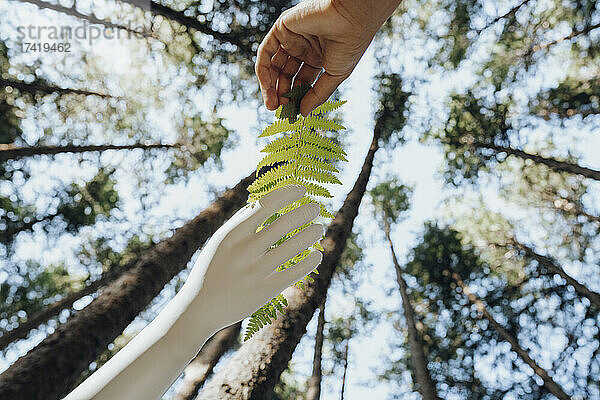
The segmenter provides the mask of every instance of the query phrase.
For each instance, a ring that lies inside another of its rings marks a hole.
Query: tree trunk
[[[409,299],[406,281],[404,279],[402,273],[393,245],[390,234],[390,227],[388,222],[384,220],[384,230],[391,252],[396,274],[398,284],[402,299],[402,303],[404,315],[407,325],[411,359],[414,366],[414,373],[416,382],[418,389],[422,396],[423,400],[439,400],[437,393],[436,387],[432,380],[428,367],[428,362],[423,350],[423,344],[419,333],[416,327],[414,310]]]
[[[470,292],[468,287],[457,273],[452,273],[453,278],[461,288],[468,299],[489,322],[492,327],[496,330],[503,339],[510,343],[512,349],[526,364],[532,368],[535,373],[543,380],[545,388],[556,397],[561,400],[571,400],[571,397],[565,393],[563,389],[550,377],[546,370],[539,366],[529,355],[527,351],[520,346],[516,338],[514,337],[499,324],[487,310],[486,306],[477,296]]]
[[[208,377],[212,373],[213,369],[225,352],[232,348],[237,341],[241,328],[241,321],[235,324],[223,329],[215,334],[212,338],[207,341],[198,354],[184,370],[184,376],[182,385],[173,400],[193,400],[196,395]]]
[[[315,338],[315,343],[313,361],[312,374],[308,381],[308,385],[306,395],[306,400],[319,400],[321,392],[322,372],[322,351],[324,339],[325,311],[326,296],[319,307],[319,311],[318,320]]]
[[[41,93],[50,94],[54,93],[65,94],[95,95],[104,98],[110,98],[111,96],[102,93],[80,89],[64,88],[47,83],[43,81],[36,81],[29,83],[17,80],[12,80],[0,78],[0,87],[10,87],[18,89],[20,91],[30,93]]]
[[[0,144],[0,161],[12,159],[18,159],[38,155],[51,155],[63,153],[102,152],[108,150],[120,150],[143,149],[145,150],[157,148],[169,148],[178,147],[178,144],[146,144],[139,143],[128,145],[89,145],[81,146],[77,145],[57,146],[16,147],[9,144]]]
[[[138,258],[134,266],[102,291],[101,295],[82,311],[76,314],[33,350],[18,360],[0,376],[0,399],[23,400],[53,400],[67,394],[79,376],[125,328],[151,301],[174,276],[185,268],[191,257],[213,233],[247,201],[247,187],[256,176],[252,173],[226,192],[196,217],[181,227],[169,238],[164,240]]]
[[[342,381],[341,392],[340,400],[344,400],[344,396],[346,383],[346,379],[348,367],[348,360],[349,344],[350,338],[346,338],[346,343],[343,362],[344,362]]]
[[[72,304],[83,297],[94,293],[104,286],[106,286],[116,279],[125,271],[129,270],[132,266],[130,263],[125,266],[112,268],[106,272],[99,278],[89,284],[82,289],[76,292],[67,294],[64,298],[49,305],[45,308],[36,313],[23,322],[19,324],[16,328],[10,331],[5,331],[0,338],[0,349],[4,349],[9,344],[13,342],[26,337],[31,330],[36,328],[58,314],[63,310],[72,308]]]
[[[554,262],[550,257],[538,254],[533,249],[526,245],[521,243],[515,239],[511,239],[511,243],[517,248],[525,252],[525,254],[532,258],[545,267],[553,274],[557,274],[562,278],[570,285],[572,286],[579,295],[585,297],[600,310],[600,294],[591,290],[581,283],[566,273],[563,268]]]
[[[325,250],[323,260],[319,268],[319,275],[313,276],[314,282],[307,284],[305,291],[293,286],[284,291],[284,295],[288,302],[285,312],[271,325],[263,329],[241,347],[223,369],[208,382],[197,398],[202,400],[265,399],[269,397],[282,372],[286,367],[296,346],[306,331],[306,326],[314,314],[315,310],[323,300],[350,233],[369,179],[375,154],[379,147],[379,139],[383,125],[382,119],[378,119],[374,132],[374,136],[359,176],[352,189],[329,227],[322,243]]]
[[[533,161],[537,163],[545,165],[551,169],[558,172],[565,172],[579,175],[596,180],[600,180],[600,171],[581,166],[577,164],[557,160],[553,158],[548,158],[533,154],[528,153],[521,150],[510,147],[500,146],[484,143],[474,143],[473,146],[480,148],[485,148],[493,150],[497,152],[503,152],[509,155],[513,155],[520,158]]]

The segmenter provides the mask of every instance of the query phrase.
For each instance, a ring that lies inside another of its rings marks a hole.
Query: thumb
[[[338,87],[349,75],[345,75],[335,76],[328,73],[324,72],[318,79],[312,88],[306,93],[301,102],[300,111],[303,116],[306,116],[318,106],[325,102]]]

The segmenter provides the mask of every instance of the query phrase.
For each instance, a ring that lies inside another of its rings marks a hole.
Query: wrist
[[[401,2],[401,0],[329,0],[330,6],[334,8],[336,12],[351,23],[351,24],[369,32],[376,33],[386,20],[390,17]]]

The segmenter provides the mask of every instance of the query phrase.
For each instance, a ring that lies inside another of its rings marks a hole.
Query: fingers
[[[236,229],[239,233],[242,240],[246,239],[250,235],[255,234],[256,230],[265,220],[284,207],[302,198],[306,192],[306,188],[300,185],[289,185],[275,190],[262,197],[258,202],[252,205],[244,221],[240,223]]]
[[[259,81],[261,91],[265,105],[269,110],[273,110],[277,108],[279,104],[278,103],[276,89],[276,83],[278,70],[272,64],[272,59],[280,48],[280,44],[279,42],[273,33],[274,27],[273,27],[266,36],[258,49],[257,58],[255,66],[255,71]]]
[[[299,227],[308,223],[314,219],[319,215],[320,209],[319,205],[314,203],[306,204],[287,213],[280,217],[267,227],[259,232],[257,236],[258,245],[260,249],[265,250],[267,249],[286,234]]]
[[[280,96],[287,93],[291,90],[291,85],[293,76],[297,73],[301,63],[298,59],[290,56],[281,70],[278,77],[277,84],[277,91],[279,104],[286,104],[290,99]]]
[[[301,102],[300,111],[303,116],[306,116],[318,106],[325,102],[336,89],[349,75],[339,76],[335,76],[328,73],[324,72],[319,78],[314,85],[303,98]]]
[[[315,224],[308,227],[272,250],[269,250],[262,258],[259,262],[259,274],[271,274],[276,268],[314,244],[323,236],[324,230],[323,226],[319,224]]]
[[[305,277],[321,263],[324,254],[317,250],[313,250],[310,254],[294,266],[282,271],[277,271],[267,278],[270,285],[274,288],[276,293],[280,293],[286,288]]]
[[[322,68],[317,68],[309,65],[305,62],[300,68],[294,80],[294,87],[302,83],[306,83],[307,84],[312,85],[320,72]]]

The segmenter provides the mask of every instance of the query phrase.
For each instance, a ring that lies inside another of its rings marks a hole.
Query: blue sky
[[[222,166],[198,173],[186,185],[158,186],[152,196],[157,202],[150,212],[159,221],[156,226],[148,227],[149,231],[167,230],[174,219],[184,222],[211,202],[213,186],[231,186],[254,169],[260,157],[259,151],[264,142],[256,138],[269,117],[255,102],[247,106],[233,105],[220,107],[217,112],[237,135],[235,146],[222,156]],[[408,250],[415,244],[424,221],[448,215],[449,209],[442,207],[442,201],[452,193],[445,188],[439,172],[443,162],[441,150],[438,146],[419,143],[410,122],[405,134],[410,138],[407,144],[392,150],[381,150],[377,156],[370,186],[392,175],[415,187],[411,209],[406,220],[394,228],[392,235],[401,263],[405,260]],[[143,47],[132,41],[97,40],[92,46],[84,42],[74,42],[74,53],[65,57],[50,55],[41,57],[50,77],[60,75],[60,69],[52,72],[54,64],[72,66],[73,75],[77,76],[79,56],[84,53],[90,56],[89,69],[117,77],[109,83],[115,91],[122,93],[135,92],[140,99],[145,96],[137,83],[139,79],[165,74],[172,79],[162,92],[166,99],[175,99],[178,92],[189,86],[189,76],[174,71],[160,60],[148,60]],[[375,99],[372,89],[376,64],[372,48],[366,54],[349,80],[342,85],[342,98],[348,101],[343,110],[343,123],[347,128],[347,150],[349,161],[342,171],[342,186],[332,188],[334,196],[332,209],[337,209],[352,186],[361,166],[371,140]],[[355,226],[365,244],[365,267],[361,275],[360,296],[373,301],[375,310],[384,311],[400,310],[400,299],[395,290],[396,286],[390,255],[379,228],[373,221],[369,199],[365,196]],[[394,388],[376,381],[375,371],[379,370],[388,355],[397,356],[400,349],[390,350],[391,337],[399,335],[385,318],[378,326],[352,340],[346,395],[347,400],[370,398],[388,398]],[[465,65],[460,72],[450,76],[432,75],[428,81],[416,88],[412,118],[421,119],[424,114],[443,115],[445,97],[449,90],[467,86],[474,79],[470,73],[476,65]],[[19,5],[17,10],[14,1],[0,0],[0,38],[16,38],[15,26],[25,22],[36,24],[74,24],[73,19],[51,13],[36,13],[34,7]],[[40,234],[20,242],[19,255],[24,258],[33,257],[46,261],[73,260],[72,253],[80,241],[66,236],[60,247],[50,248],[40,241]],[[558,148],[571,149],[583,155],[582,162],[592,167],[600,168],[597,150],[600,145],[600,135],[593,136],[594,126],[590,125],[587,129],[570,130],[568,138]],[[396,72],[403,71],[410,76],[420,76],[424,68],[415,55],[423,43],[417,40],[410,43],[393,43],[396,54],[389,61],[388,68]],[[128,187],[128,179],[135,173],[135,160],[124,159],[119,188],[126,196],[122,209],[125,217],[139,224],[139,201]],[[56,157],[54,161],[40,161],[36,166],[37,171],[49,171],[66,179],[89,176],[94,171],[82,169],[68,157]],[[311,372],[312,336],[317,323],[313,319],[291,362],[300,380]],[[181,112],[176,101],[165,101],[165,108],[150,112],[148,123],[164,131],[167,139],[173,130],[171,116]],[[560,54],[524,89],[524,95],[537,88],[549,86],[565,73],[566,68],[559,68]],[[335,285],[329,295],[328,316],[347,314],[350,302]],[[0,371],[44,337],[39,334],[15,347],[0,362]],[[204,112],[211,112],[216,91],[204,91],[194,98],[195,107]],[[324,377],[324,398],[337,398],[339,391],[339,375]],[[45,175],[41,174],[24,188],[25,195],[36,199],[36,193],[49,185]],[[175,291],[170,285],[144,316],[155,315]],[[506,206],[492,190],[484,191],[489,207],[506,211]],[[40,122],[31,117],[25,124],[26,132],[35,135]],[[544,141],[544,126],[531,134],[532,141]],[[127,330],[135,333],[147,322],[139,318]],[[91,131],[92,139],[101,141],[102,132]],[[38,55],[25,55],[21,60],[26,63]],[[87,297],[78,304],[81,308],[92,299]],[[481,46],[479,60],[485,57],[485,46]],[[146,87],[162,83],[150,81]],[[509,211],[519,214],[514,207]],[[422,51],[431,51],[426,45]]]

